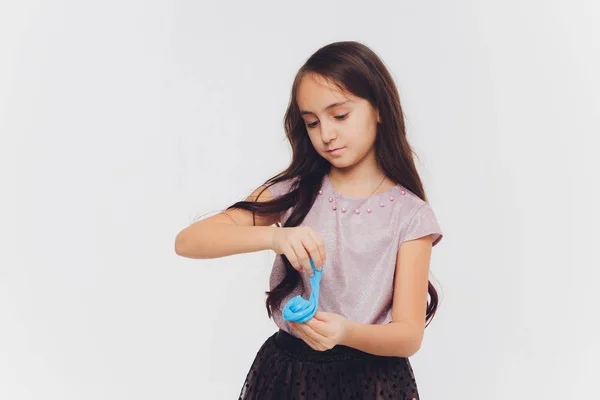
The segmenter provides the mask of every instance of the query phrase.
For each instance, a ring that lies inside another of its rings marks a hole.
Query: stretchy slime
[[[311,319],[317,311],[322,270],[317,270],[312,259],[310,261],[314,274],[310,279],[312,291],[308,301],[299,295],[289,299],[283,309],[282,316],[284,320],[294,322],[305,322]]]

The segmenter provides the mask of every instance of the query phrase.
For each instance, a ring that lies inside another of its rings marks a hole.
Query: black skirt
[[[302,340],[280,329],[267,339],[258,351],[245,380],[240,395],[239,400],[368,400],[372,399],[383,400],[395,399],[408,400],[419,399],[415,378],[408,358],[372,355],[350,347],[338,345],[329,350],[323,351],[314,350]]]

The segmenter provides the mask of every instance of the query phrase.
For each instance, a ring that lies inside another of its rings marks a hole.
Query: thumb
[[[315,319],[322,321],[327,321],[331,319],[331,313],[321,311],[317,311],[314,316]]]

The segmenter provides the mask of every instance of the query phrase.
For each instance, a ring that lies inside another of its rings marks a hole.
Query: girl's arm
[[[342,344],[373,354],[392,356],[409,357],[415,354],[420,348],[424,334],[428,289],[428,283],[429,267],[432,249],[432,236],[429,235],[418,239],[407,241],[402,244],[398,253],[396,264],[392,313],[392,322],[388,324],[361,324],[349,321],[345,337]]]
[[[348,321],[348,331],[344,340],[340,343],[374,355],[403,357],[407,358],[413,356],[419,350],[423,333],[416,325],[408,321],[394,321],[388,324],[360,324],[352,321]]]
[[[177,255],[189,258],[202,259],[217,258],[236,254],[253,252],[271,249],[273,233],[278,228],[273,226],[279,219],[279,215],[272,215],[268,216],[256,215],[256,226],[253,225],[253,217],[251,212],[240,209],[230,209],[195,223],[179,232],[176,238],[174,247]],[[261,186],[244,200],[249,201],[268,201],[273,197],[268,189],[262,191],[265,186]]]

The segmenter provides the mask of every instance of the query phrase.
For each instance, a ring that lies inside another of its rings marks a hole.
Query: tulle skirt
[[[408,400],[419,399],[415,378],[408,358],[372,355],[353,348],[340,345],[326,351],[314,350],[303,341],[280,329],[265,341],[256,355],[241,390],[239,400],[368,400],[372,399],[383,400],[395,399]]]

